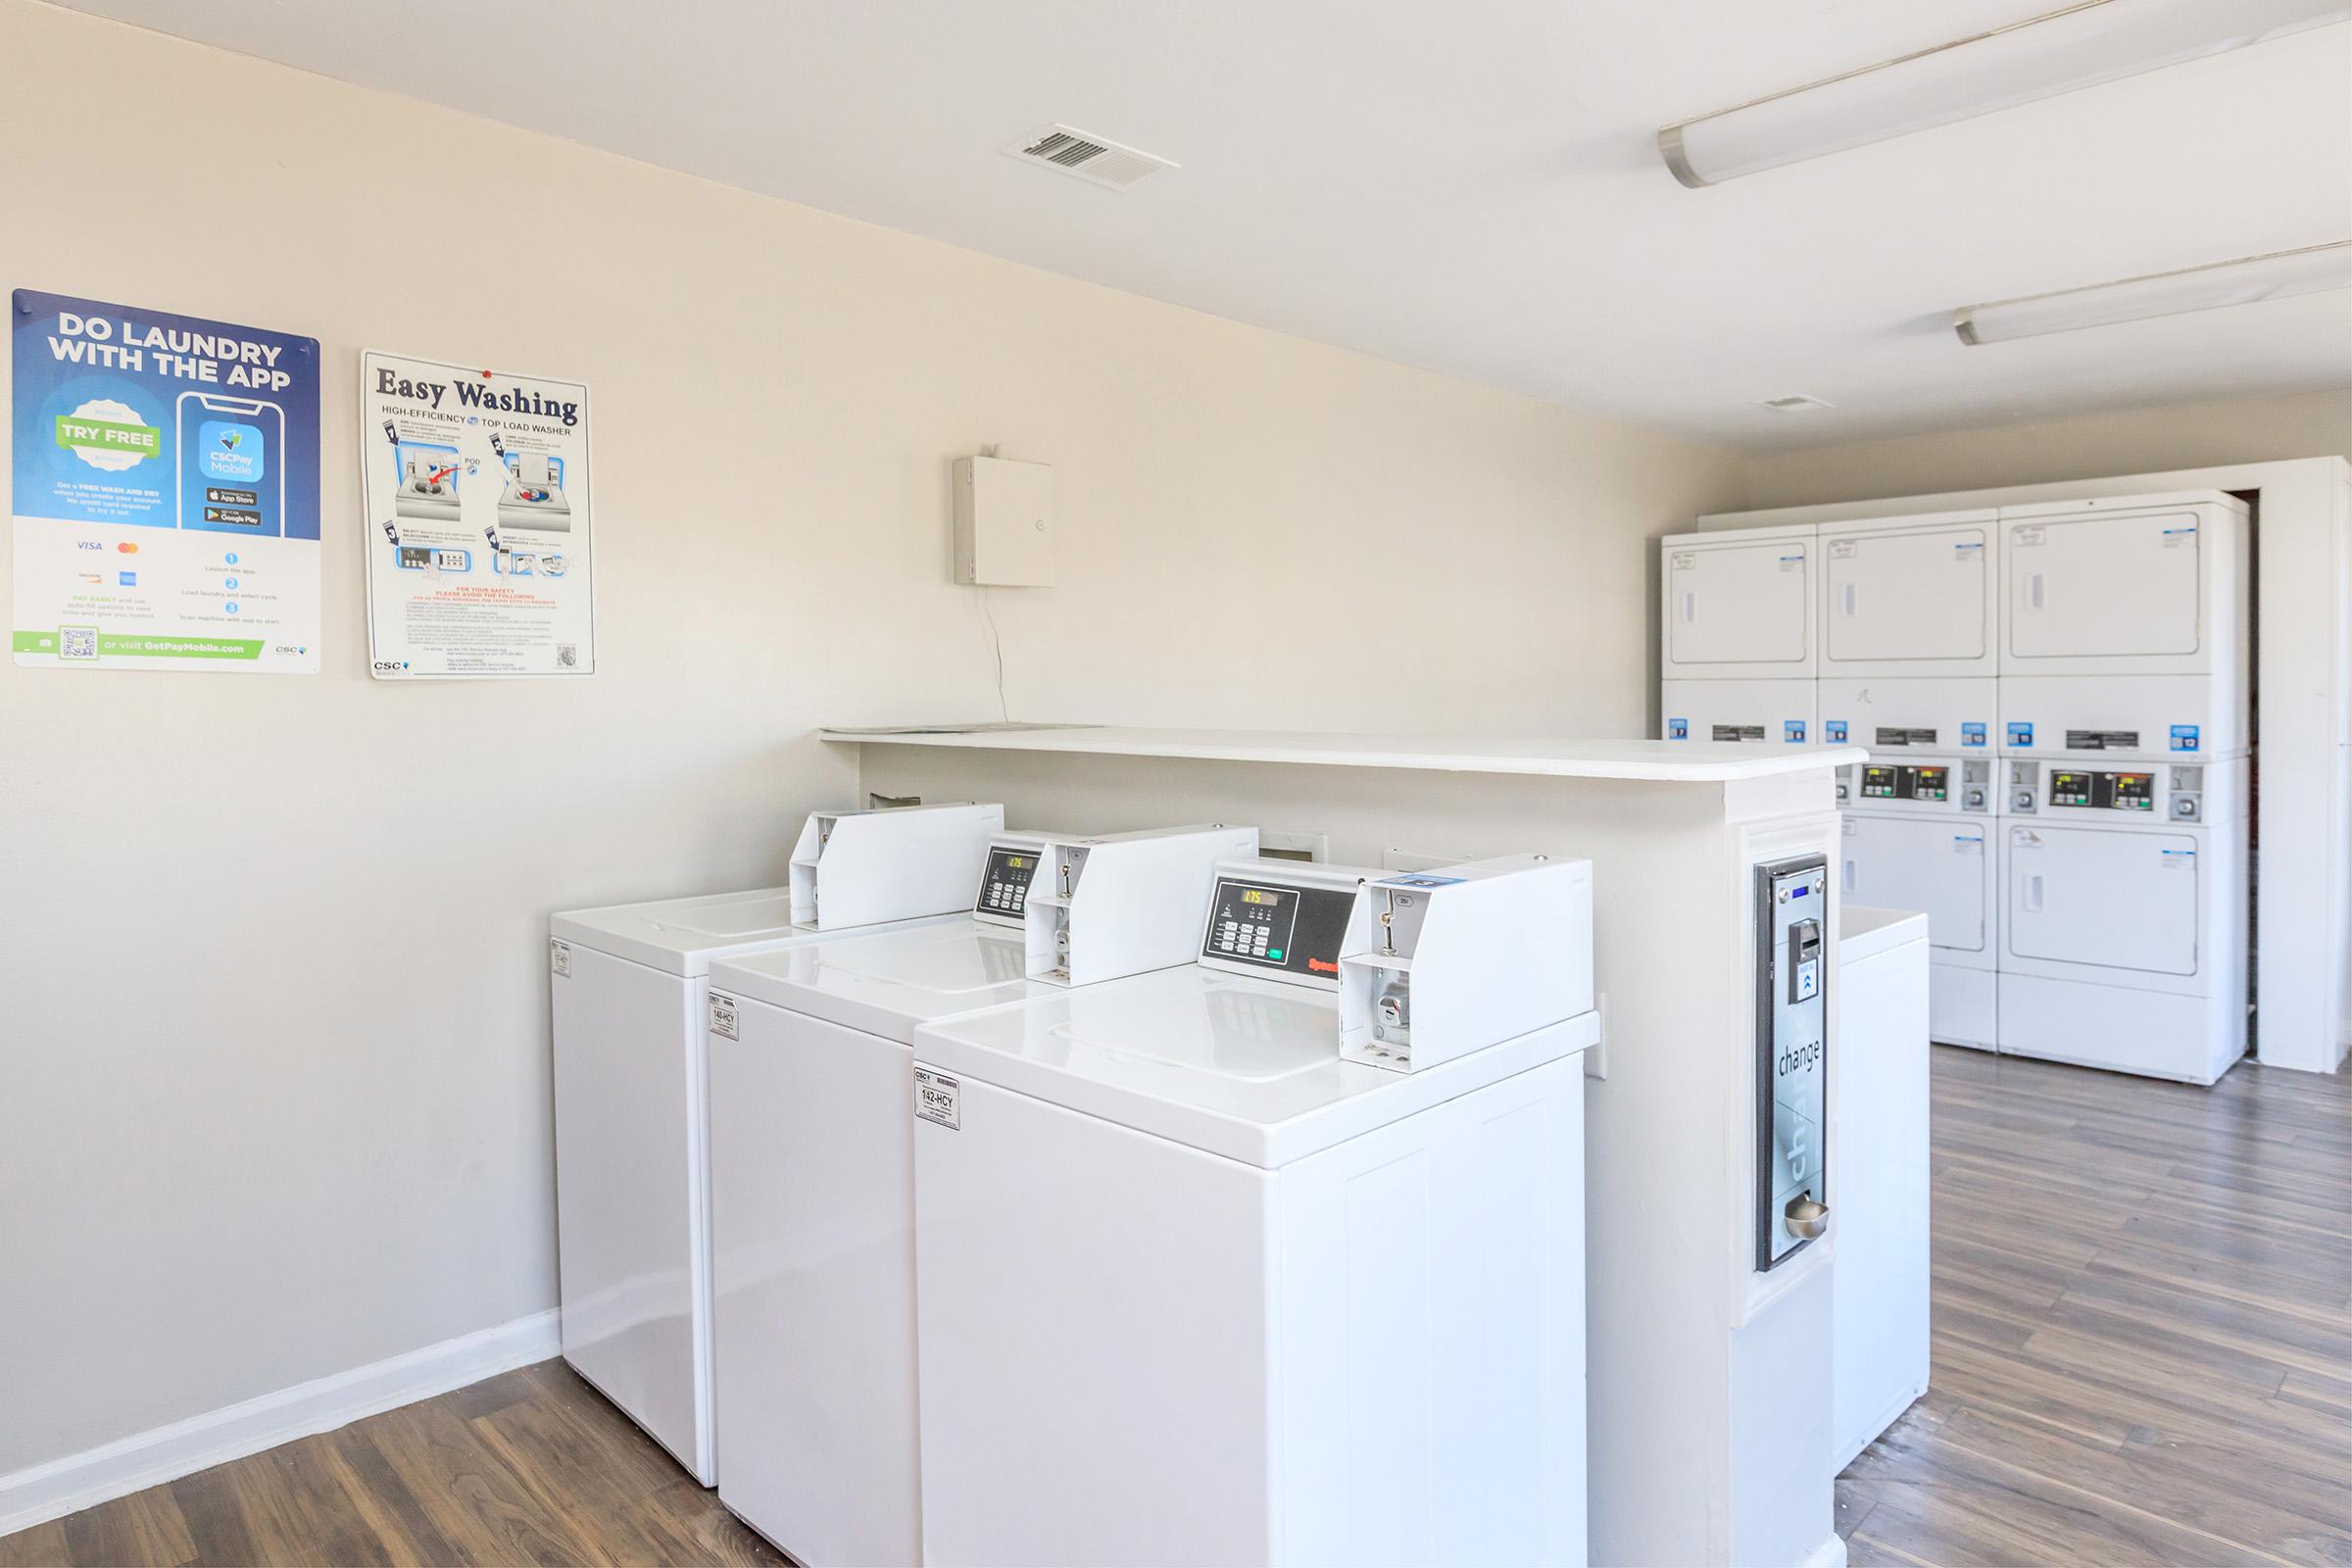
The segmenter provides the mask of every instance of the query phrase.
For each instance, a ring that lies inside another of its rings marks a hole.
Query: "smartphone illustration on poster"
[[[177,400],[178,525],[181,529],[274,537],[282,536],[284,508],[284,412],[274,404],[187,390]]]

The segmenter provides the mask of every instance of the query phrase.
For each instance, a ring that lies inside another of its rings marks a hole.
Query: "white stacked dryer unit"
[[[1994,750],[1999,665],[1998,514],[1989,509],[1827,525],[1818,536],[1822,582],[1819,711],[1823,743],[1860,745],[1873,751],[1989,758]]]
[[[1408,877],[1261,859],[1219,867],[1195,965],[940,1021],[917,1032],[914,1147],[924,1561],[933,1564],[1404,1564],[1586,1561],[1582,1051],[1598,1037],[1592,1006],[1590,864],[1519,857]]]
[[[1944,1042],[1991,1050],[1997,1025],[1994,806],[1999,647],[1998,514],[1984,509],[1835,524],[1821,529],[1821,740],[1868,748],[1870,760],[1841,769],[1837,789],[1843,813],[1839,875],[1846,903],[1926,911],[1931,925],[1931,1034]]]
[[[1806,526],[1677,535],[1660,541],[1661,733],[1663,739],[1801,745],[1815,741],[1818,597],[1816,529]]]
[[[2250,537],[2246,505],[2218,491],[2169,496],[2058,503],[2002,510],[2006,608],[2001,662],[2002,751],[2009,757],[2227,759],[2250,751],[2249,619],[2246,613]]]
[[[1837,788],[1841,813],[1839,884],[1845,905],[1918,910],[1928,916],[1930,970],[1929,1038],[1939,1042],[1993,1051],[1998,1040],[1998,849],[1992,801],[1996,761],[1992,759],[1876,752],[1869,761],[1839,768]]]
[[[2246,1048],[2250,705],[2246,602],[2250,541],[2245,504],[2217,491],[2006,508],[2002,514],[2007,596],[2002,658],[2002,929],[2000,1041],[2002,1051],[2203,1084],[2223,1074]]]
[[[1998,1032],[2002,1052],[2202,1084],[2215,1082],[2244,1053],[2247,1035],[2247,758],[2197,761],[2007,760],[2009,812],[1999,824],[2004,901]]]
[[[808,1568],[921,1561],[911,1139],[917,1106],[909,1046],[921,1024],[1191,959],[1217,862],[1257,851],[1255,828],[1201,825],[1102,836],[1002,833],[964,883],[971,919],[824,940],[712,965],[710,998],[713,1233],[720,1499],[742,1519]],[[831,911],[847,901],[828,885],[821,906]]]
[[[552,917],[550,945],[562,1347],[564,1358],[708,1487],[718,1475],[713,1428],[709,1093],[704,1020],[711,966],[728,957],[813,941],[817,934],[795,921],[793,889],[770,889],[563,912]],[[962,805],[823,814],[810,822],[858,822],[850,838],[873,851],[831,868],[840,912],[877,923],[923,924],[961,908],[992,832],[1002,828],[1002,807]]]

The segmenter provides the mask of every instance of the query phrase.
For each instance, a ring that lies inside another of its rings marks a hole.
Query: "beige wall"
[[[1469,732],[1641,733],[1649,704],[1649,538],[1743,498],[1731,455],[1001,263],[432,109],[16,0],[0,0],[0,277],[26,286],[317,335],[324,350],[325,672],[316,678],[0,669],[0,1473],[548,1307],[555,1299],[543,924],[551,908],[779,881],[798,813],[852,798],[855,764],[807,737],[816,723],[993,714],[996,689],[980,602],[949,581],[946,461],[988,442],[1057,466],[1066,550],[1061,588],[993,594],[1014,716]],[[354,388],[361,346],[527,368],[591,383],[598,408],[600,673],[581,682],[376,685],[366,675]],[[1407,634],[1362,638],[1371,603],[1428,611]]]
[[[2352,453],[2352,388],[2278,396],[2178,404],[2050,420],[1755,455],[1747,461],[1748,508],[1772,508]]]

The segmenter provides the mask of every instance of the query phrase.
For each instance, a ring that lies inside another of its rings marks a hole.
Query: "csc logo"
[[[373,663],[373,669],[379,671],[398,671],[407,669],[409,665],[407,662],[388,662],[378,661]]]

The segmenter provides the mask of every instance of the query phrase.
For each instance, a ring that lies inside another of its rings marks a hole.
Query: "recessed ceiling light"
[[[1835,406],[1826,400],[1809,395],[1791,393],[1759,400],[1760,406],[1778,412],[1788,413],[1830,409]]]
[[[1172,162],[1108,139],[1054,123],[1002,150],[1008,155],[1112,189],[1125,189],[1151,173],[1180,167]]]
[[[1963,343],[1974,346],[2030,336],[2170,316],[2352,286],[2352,239],[1969,307],[1954,313],[1954,328]]]
[[[1682,184],[1695,187],[1943,124],[2352,18],[2346,0],[2085,0],[2077,4],[1665,127],[1657,133],[1661,155]]]

